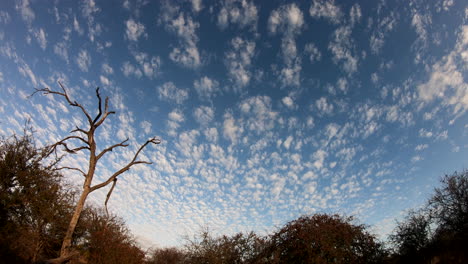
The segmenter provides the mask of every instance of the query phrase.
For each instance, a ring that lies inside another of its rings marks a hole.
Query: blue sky
[[[95,183],[102,181],[129,159],[140,143],[153,136],[159,137],[163,144],[145,149],[144,158],[153,161],[153,165],[136,167],[121,177],[109,204],[110,210],[124,218],[137,238],[147,245],[180,245],[185,235],[191,235],[202,227],[208,227],[218,234],[252,230],[263,234],[303,214],[330,212],[356,216],[384,238],[407,209],[420,206],[430,194],[442,175],[467,168],[468,94],[467,74],[468,62],[468,7],[461,1],[300,1],[195,0],[189,1],[8,1],[0,2],[0,135],[7,136],[22,130],[25,121],[30,118],[41,144],[53,143],[86,119],[59,98],[38,95],[28,98],[35,88],[59,89],[58,81],[63,83],[72,97],[92,111],[98,106],[93,90],[99,85],[103,95],[109,96],[111,108],[117,112],[98,132],[99,148],[130,138],[131,147],[113,152],[99,165]],[[85,166],[86,156],[78,155],[65,158],[64,165]],[[106,191],[91,195],[89,202],[103,205]],[[79,187],[80,176],[67,172],[66,179]]]

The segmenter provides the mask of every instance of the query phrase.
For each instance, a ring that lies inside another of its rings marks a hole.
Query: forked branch
[[[152,138],[148,140],[142,145],[141,145],[137,152],[135,154],[132,160],[125,166],[116,172],[105,181],[90,188],[90,192],[92,192],[105,186],[106,186],[116,179],[118,176],[127,171],[133,166],[139,164],[152,164],[151,162],[145,161],[138,161],[137,159],[140,153],[147,145],[151,143],[154,144],[159,144],[161,143],[160,139]]]

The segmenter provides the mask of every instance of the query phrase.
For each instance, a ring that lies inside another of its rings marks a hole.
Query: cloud
[[[351,39],[351,28],[348,26],[342,26],[335,30],[333,34],[333,40],[329,43],[328,48],[333,54],[333,61],[336,63],[343,62],[343,68],[347,73],[351,74],[357,71],[358,61],[358,57],[352,54],[352,51],[354,47],[353,43]]]
[[[282,103],[290,109],[293,109],[294,107],[294,102],[291,97],[287,96],[285,97],[283,97],[282,102]]]
[[[454,113],[464,113],[468,108],[468,85],[464,79],[463,74],[468,65],[468,26],[465,25],[460,28],[460,32],[454,49],[450,53],[443,57],[433,65],[429,74],[429,78],[427,82],[418,85],[417,89],[420,100],[427,103],[439,98],[443,105],[450,105],[454,107]]]
[[[377,25],[370,38],[370,42],[371,52],[374,54],[379,54],[379,53],[383,46],[385,42],[385,39],[386,35],[394,29],[397,23],[397,21],[398,15],[391,11],[389,16],[383,17],[377,17]]]
[[[349,17],[350,15],[350,21],[352,25],[359,22],[362,16],[362,14],[360,6],[357,2],[356,4],[355,4],[351,7]]]
[[[191,68],[198,68],[201,64],[201,60],[200,53],[197,47],[198,38],[196,31],[199,27],[199,23],[193,21],[192,17],[179,11],[179,9],[168,4],[166,4],[162,10],[162,20],[165,24],[165,29],[179,37],[179,43],[178,47],[174,47],[169,56],[170,59],[184,67]]]
[[[272,110],[271,99],[269,96],[254,96],[249,98],[245,99],[239,103],[239,108],[242,114],[248,118],[245,121],[245,127],[249,130],[259,134],[265,131],[273,129],[275,124],[278,113]]]
[[[35,14],[33,10],[31,9],[30,5],[29,0],[19,0],[21,1],[17,1],[17,3],[15,7],[20,13],[21,16],[23,20],[29,24],[31,24],[35,18]]]
[[[78,66],[80,69],[81,70],[85,72],[88,72],[89,67],[91,63],[91,58],[89,54],[86,50],[81,49],[76,58],[76,62]]]
[[[196,108],[193,114],[197,122],[201,124],[199,125],[206,126],[213,120],[214,116],[214,111],[211,107],[205,106],[201,106]]]
[[[251,41],[245,40],[239,37],[237,37],[231,40],[231,49],[225,53],[225,63],[228,70],[229,75],[231,79],[237,86],[241,88],[247,85],[250,81],[252,75],[250,70],[255,49],[255,42]]]
[[[38,43],[42,50],[45,50],[47,45],[47,39],[45,31],[41,28],[38,30],[34,30],[33,33]]]
[[[128,77],[132,75],[139,79],[140,78],[141,78],[143,74],[142,74],[141,70],[136,67],[129,62],[127,61],[123,63],[121,69],[125,76]]]
[[[336,5],[334,0],[314,0],[309,10],[310,16],[316,19],[318,19],[323,18],[335,24],[336,24],[340,23],[341,17],[342,19],[343,14],[340,8]]]
[[[138,41],[138,39],[142,36],[146,36],[145,30],[145,26],[142,24],[138,22],[137,22],[131,18],[125,22],[126,28],[126,37],[131,41]]]
[[[103,73],[110,75],[114,73],[114,71],[112,67],[107,63],[103,63],[101,68]]]
[[[205,76],[197,80],[194,81],[194,87],[200,99],[205,100],[209,100],[213,97],[220,91],[219,87],[219,83],[216,81]]]
[[[141,122],[140,121],[140,126],[143,131],[145,135],[147,135],[151,133],[151,127],[152,127],[151,123],[145,120]]]
[[[186,90],[177,88],[172,82],[167,82],[157,88],[159,94],[159,98],[163,100],[171,102],[175,102],[177,104],[181,104],[186,100],[188,99],[188,91]]]
[[[334,109],[333,104],[332,104],[328,102],[326,97],[322,97],[316,101],[315,104],[315,105],[320,112],[328,115],[332,114]]]
[[[111,83],[109,79],[106,77],[102,75],[100,75],[100,81],[103,86],[110,86]]]
[[[320,61],[321,59],[322,54],[321,53],[315,45],[316,44],[311,43],[307,43],[309,44],[306,44],[304,50],[305,52],[308,56],[311,63],[314,63]]]
[[[161,60],[159,56],[151,56],[146,53],[142,52],[134,52],[133,54],[136,61],[140,64],[142,72],[143,72],[146,77],[151,79],[158,75],[160,72],[161,64],[162,64]]]
[[[55,54],[56,54],[67,62],[67,64],[69,63],[69,59],[68,52],[69,44],[66,43],[68,42],[59,42],[54,45],[54,49],[53,49]]]
[[[202,2],[202,0],[191,0],[192,6],[192,10],[197,13],[201,11],[203,7]]]
[[[231,113],[230,112],[226,112],[223,117],[224,118],[223,125],[223,135],[226,139],[230,140],[232,144],[236,144],[239,138],[243,132],[243,128],[238,125],[235,119]]]
[[[280,71],[280,75],[279,77],[283,86],[292,86],[290,85],[298,86],[300,83],[301,59],[297,55],[297,50],[295,38],[301,31],[304,25],[304,20],[302,11],[294,4],[285,5],[281,6],[277,9],[271,12],[268,20],[268,26],[269,32],[273,34],[280,33],[283,35],[281,42],[281,48],[284,62],[284,66]]]
[[[258,16],[258,12],[256,7],[253,1],[243,0],[226,0],[222,3],[222,7],[218,15],[217,22],[218,26],[223,30],[227,28],[231,24],[237,24],[242,30],[242,28],[250,26],[251,30],[255,31],[257,26]]]
[[[288,35],[293,35],[299,33],[302,28],[304,24],[304,20],[302,11],[298,8],[296,4],[292,3],[294,4],[284,5],[275,10],[271,11],[268,21],[268,28],[269,32],[274,34],[278,32],[282,32]]]

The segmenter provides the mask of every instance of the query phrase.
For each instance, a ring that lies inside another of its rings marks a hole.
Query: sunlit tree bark
[[[72,247],[72,240],[74,231],[76,227],[87,198],[89,194],[112,183],[111,187],[105,201],[106,205],[117,181],[118,176],[129,170],[133,166],[139,164],[151,164],[151,162],[138,160],[138,157],[144,148],[150,144],[159,144],[161,141],[155,138],[151,138],[141,145],[136,152],[131,160],[124,166],[115,172],[106,180],[98,184],[92,185],[97,165],[103,156],[117,148],[122,147],[127,147],[128,138],[121,142],[110,146],[99,152],[97,151],[95,133],[97,128],[102,125],[111,114],[115,114],[115,112],[109,110],[108,97],[104,100],[104,110],[102,104],[102,100],[99,92],[99,88],[96,89],[96,96],[98,99],[98,114],[93,118],[85,108],[76,101],[71,100],[64,86],[59,82],[61,91],[55,91],[48,88],[37,89],[35,93],[39,93],[58,96],[65,100],[70,106],[74,107],[86,117],[88,124],[87,128],[78,127],[71,131],[69,136],[65,137],[49,147],[49,154],[57,153],[58,148],[62,148],[66,152],[70,154],[76,154],[79,152],[86,152],[89,154],[88,159],[87,170],[84,171],[76,167],[63,167],[61,168],[76,171],[83,175],[83,185],[81,194],[75,208],[63,241],[59,257],[55,259],[49,260],[49,263],[62,263],[70,259],[78,253]],[[73,141],[81,143],[76,147],[70,147],[69,141]]]

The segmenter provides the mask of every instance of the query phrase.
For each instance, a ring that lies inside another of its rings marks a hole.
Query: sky
[[[100,183],[129,161],[141,143],[156,135],[162,144],[145,148],[140,159],[152,161],[153,165],[138,165],[120,177],[109,203],[109,210],[124,218],[131,231],[144,246],[176,246],[184,243],[184,238],[207,227],[217,235],[251,231],[266,234],[304,214],[329,213],[353,215],[383,240],[407,209],[420,207],[431,194],[442,176],[468,168],[468,24],[468,6],[465,1],[446,0],[344,1],[250,1],[246,0],[128,1],[82,0],[78,1],[6,0],[0,2],[0,136],[7,137],[22,131],[27,119],[34,127],[39,146],[53,143],[66,136],[78,125],[86,129],[85,116],[58,96],[32,95],[39,88],[60,89],[58,82],[63,84],[72,99],[78,101],[92,114],[97,114],[96,86],[110,101],[110,109],[116,111],[96,133],[99,150],[130,138],[129,147],[113,151],[100,162],[93,183]],[[86,167],[86,152],[64,158],[63,166]],[[91,194],[88,203],[100,206],[104,204],[107,188]],[[82,176],[64,171],[66,182],[78,187],[82,185]]]

